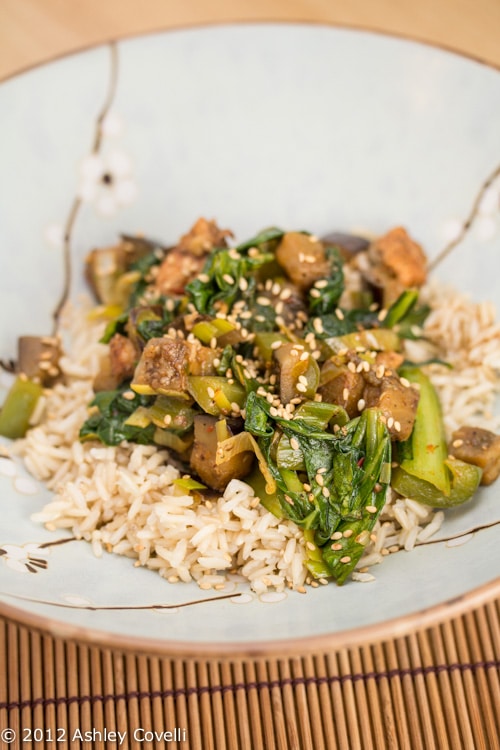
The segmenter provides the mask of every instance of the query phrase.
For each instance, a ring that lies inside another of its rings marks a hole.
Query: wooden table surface
[[[209,23],[236,21],[298,21],[331,24],[382,31],[427,42],[460,52],[500,68],[500,0],[334,0],[213,0],[70,0],[0,0],[0,80],[45,61],[113,39],[157,30]]]

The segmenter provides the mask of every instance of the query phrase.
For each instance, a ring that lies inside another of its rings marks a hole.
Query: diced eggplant
[[[18,340],[18,351],[17,370],[29,379],[38,381],[44,385],[50,387],[54,385],[61,376],[61,372],[59,366],[59,361],[61,354],[61,348],[59,339],[54,337],[26,336],[21,336]]]
[[[333,358],[326,361],[321,370],[321,384],[318,390],[322,397],[324,402],[336,404],[344,408],[351,418],[357,416],[359,412],[358,403],[362,397],[365,386],[365,382],[362,374],[349,369],[345,363],[336,364]]]
[[[418,392],[415,388],[403,384],[397,375],[391,374],[381,378],[379,384],[374,385],[372,377],[363,392],[363,397],[366,407],[374,407],[380,410],[386,418],[389,432],[393,440],[403,441],[409,438],[413,429],[419,398]]]
[[[168,337],[149,339],[143,351],[134,373],[131,388],[138,393],[146,395],[160,394],[187,397],[189,350],[185,341]]]
[[[308,290],[317,280],[329,276],[330,264],[326,256],[324,245],[313,236],[297,232],[287,232],[283,236],[276,250],[276,259],[291,281],[301,290]]]
[[[450,453],[461,460],[474,465],[482,469],[481,485],[489,485],[495,481],[500,474],[500,436],[488,430],[470,426],[463,426],[453,433],[451,443],[449,447]]]
[[[363,237],[341,232],[332,232],[320,238],[324,245],[337,247],[342,258],[347,261],[360,252],[367,250],[369,244],[369,240]]]
[[[217,459],[218,442],[216,426],[218,418],[208,415],[197,415],[194,420],[194,441],[190,461],[191,468],[204,483],[216,490],[223,491],[231,479],[241,479],[251,472],[255,456],[253,451],[238,452],[226,461],[218,464]]]

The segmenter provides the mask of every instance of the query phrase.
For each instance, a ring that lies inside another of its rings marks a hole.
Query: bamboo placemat
[[[481,607],[430,628],[387,641],[286,659],[185,659],[114,650],[58,639],[8,620],[0,622],[0,661],[8,667],[0,675],[0,748],[15,737],[12,747],[103,748],[176,748],[180,750],[284,750],[351,750],[373,748],[380,750],[452,748],[495,750],[500,749],[500,600],[494,600]]]

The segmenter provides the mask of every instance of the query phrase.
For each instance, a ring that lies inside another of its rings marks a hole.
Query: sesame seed
[[[298,441],[295,437],[292,437],[290,440],[290,444],[293,450],[298,450],[300,447],[300,445]]]
[[[309,255],[304,255],[304,259],[303,257],[304,262],[311,264],[317,263],[316,262],[316,257],[313,255],[307,254]]]
[[[385,366],[382,364],[378,366],[375,372],[377,378],[379,379],[383,378],[385,371]]]
[[[233,412],[238,413],[242,410],[241,409],[238,403],[234,402],[231,403],[231,408]]]
[[[404,377],[401,377],[400,380],[401,385],[402,385],[405,387],[410,387],[410,381]]]
[[[324,484],[324,478],[322,475],[322,474],[317,473],[315,477],[315,480],[322,488]]]
[[[355,371],[356,373],[356,366],[354,362],[350,361],[349,362],[347,366],[348,370],[354,373]]]
[[[163,419],[164,424],[166,425],[170,425],[172,421],[172,417],[170,414],[166,414]]]
[[[316,547],[312,542],[308,541],[306,544],[306,547],[311,550],[315,550],[316,548]]]
[[[272,406],[271,405],[270,412],[271,416],[275,417],[278,416],[278,411],[276,407]]]
[[[365,507],[365,509],[366,511],[371,514],[377,513],[377,509],[376,506],[370,505],[369,505]]]
[[[388,312],[386,309],[382,309],[378,314],[377,317],[380,322],[382,322],[386,317]]]
[[[217,341],[216,337],[212,337],[210,340],[210,348],[215,349],[217,345]]]
[[[306,351],[301,354],[300,359],[301,361],[305,361],[309,359],[309,352],[306,352]]]
[[[198,280],[202,283],[207,283],[210,281],[210,277],[206,274],[203,273],[198,275]]]
[[[366,404],[365,399],[362,398],[358,400],[357,407],[360,412],[361,411],[364,409]]]
[[[318,334],[324,333],[324,330],[322,320],[319,318],[314,318],[313,322],[313,326],[315,330]]]
[[[134,400],[135,396],[135,394],[133,391],[129,390],[128,390],[123,393],[123,398],[125,398],[127,400]]]
[[[317,281],[316,281],[314,285],[317,289],[321,289],[325,288],[328,284],[328,282],[326,279],[322,279]]]
[[[318,350],[314,351],[313,351],[311,355],[315,360],[319,359],[321,356],[321,352]]]
[[[307,378],[304,375],[300,375],[298,379],[299,382],[302,383],[307,386],[308,384]]]
[[[307,483],[304,483],[303,485],[304,491],[309,492],[311,491],[311,485]]]
[[[330,493],[329,489],[325,486],[323,486],[322,491],[322,495],[326,498],[330,497]]]
[[[342,532],[338,531],[337,531],[333,533],[331,537],[332,540],[337,540],[341,539],[343,535]]]
[[[353,533],[352,529],[348,529],[343,533],[343,537],[348,538],[350,538],[351,537]]]
[[[219,358],[215,358],[213,361],[213,364],[215,368],[219,367],[221,363],[221,362]]]
[[[274,282],[271,288],[272,295],[278,296],[280,293],[281,289],[281,285],[277,282]]]
[[[310,296],[314,298],[319,298],[321,297],[321,293],[318,289],[312,288],[310,291]]]
[[[334,551],[338,551],[342,549],[343,549],[343,545],[339,543],[335,543],[331,545],[331,549]]]
[[[350,556],[342,556],[344,557],[340,558],[340,562],[346,564],[352,561]]]
[[[247,280],[243,277],[242,276],[239,280],[239,284],[238,284],[241,291],[245,291],[248,290],[248,284]]]
[[[395,420],[394,423],[394,428],[396,432],[400,432],[401,430],[401,425],[399,421],[397,420]]]
[[[209,386],[207,388],[207,395],[211,398],[213,399],[215,395],[215,392],[213,388]]]
[[[342,395],[344,401],[347,401],[349,397],[349,389],[344,387]]]
[[[257,303],[262,306],[268,306],[271,304],[270,300],[266,297],[261,296],[256,299]]]
[[[453,441],[452,446],[456,448],[456,447],[460,447],[462,446],[464,441],[461,439],[457,439]]]
[[[223,275],[223,280],[230,285],[234,285],[235,281],[233,277],[229,274],[227,274],[227,273]]]
[[[281,291],[280,295],[279,295],[281,300],[285,301],[290,298],[292,294],[292,290],[290,288],[286,288]]]
[[[284,497],[285,501],[290,505],[292,506],[294,505],[294,501],[292,499],[289,495],[285,494]]]
[[[281,340],[277,340],[271,343],[271,349],[276,350],[282,346],[283,342]]]
[[[393,417],[391,415],[387,420],[387,425],[388,429],[391,429],[394,425],[395,421]]]
[[[296,384],[296,390],[302,393],[304,393],[307,391],[307,387],[304,383],[300,382]]]
[[[319,580],[318,578],[318,582],[323,585],[328,585],[328,580],[325,578],[320,578]]]
[[[340,308],[336,308],[335,310],[335,314],[338,319],[340,320],[344,320],[344,316],[345,317],[343,312]]]

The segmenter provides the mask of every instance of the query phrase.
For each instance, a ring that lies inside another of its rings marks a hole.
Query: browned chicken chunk
[[[286,273],[289,279],[301,290],[308,290],[314,282],[328,275],[330,270],[330,264],[326,256],[324,245],[314,237],[298,232],[288,232],[283,235],[276,251],[276,260]]]
[[[500,474],[500,436],[486,429],[468,426],[463,426],[453,433],[450,448],[450,453],[460,460],[476,465],[483,470],[481,484],[489,485],[495,481]]]
[[[389,305],[406,289],[413,287],[420,287],[425,283],[427,275],[427,259],[422,247],[411,238],[403,227],[396,227],[381,237],[372,242],[367,252],[363,253],[359,266],[369,282],[383,290],[383,302],[385,306]]]
[[[200,218],[188,233],[181,238],[177,246],[170,251],[159,267],[155,281],[156,288],[161,294],[170,295],[182,295],[187,284],[191,281],[201,272],[208,254],[214,247],[226,247],[226,237],[231,235],[231,231],[219,229],[215,222]]]

